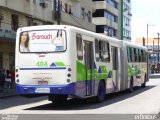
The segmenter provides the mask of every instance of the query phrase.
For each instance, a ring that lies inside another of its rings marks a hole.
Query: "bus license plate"
[[[36,88],[35,91],[37,93],[50,93],[50,88]]]

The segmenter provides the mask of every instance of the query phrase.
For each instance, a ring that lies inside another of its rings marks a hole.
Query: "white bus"
[[[126,90],[133,91],[134,86],[140,85],[144,88],[148,79],[148,63],[147,50],[144,46],[139,46],[123,41],[116,39],[92,32],[75,27],[71,26],[63,25],[46,25],[44,26],[35,26],[29,27],[19,28],[17,32],[16,43],[16,90],[17,94],[25,96],[48,95],[48,99],[53,102],[58,100],[59,102],[67,100],[67,98],[72,97],[84,98],[89,97],[95,97],[98,102],[102,102],[105,98],[105,94]]]

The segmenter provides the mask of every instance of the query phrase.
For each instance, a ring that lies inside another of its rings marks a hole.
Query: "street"
[[[158,79],[150,79],[150,80],[147,84],[146,88],[137,87],[135,88],[133,93],[127,93],[123,92],[107,95],[106,96],[106,100],[102,103],[97,104],[93,102],[90,100],[86,100],[76,99],[68,100],[67,103],[58,105],[57,104],[53,104],[47,100],[47,97],[27,98],[25,98],[18,96],[11,97],[0,99],[0,113],[19,114],[156,114],[160,112],[160,91],[159,93],[160,87],[160,80]]]

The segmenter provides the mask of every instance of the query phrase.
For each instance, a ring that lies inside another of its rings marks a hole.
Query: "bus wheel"
[[[133,77],[131,77],[130,84],[130,88],[128,90],[129,93],[133,92]]]
[[[98,92],[96,98],[96,102],[98,102],[99,103],[104,101],[105,99],[105,97],[106,91],[104,82],[100,81],[98,88]]]
[[[142,89],[143,88],[146,87],[146,75],[145,73],[144,82],[145,83],[141,84]]]
[[[48,98],[49,101],[52,101],[52,103],[63,103],[67,101],[67,97],[69,96],[65,95],[49,95]]]

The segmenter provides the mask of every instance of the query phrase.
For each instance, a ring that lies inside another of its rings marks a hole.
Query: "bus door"
[[[113,76],[113,87],[115,91],[117,90],[118,86],[118,71],[119,67],[118,69],[119,63],[119,62],[118,58],[119,60],[118,55],[118,48],[117,47],[113,47],[112,45],[111,50],[112,56],[112,60],[113,74],[112,72]]]
[[[94,54],[93,50],[94,52],[93,48],[93,44],[92,42],[84,41],[84,61],[86,69],[86,79],[85,83],[86,87],[86,96],[92,95],[94,91],[93,92],[94,86],[93,88],[94,83],[93,76],[93,71],[95,67],[93,66],[95,66],[94,63]]]

